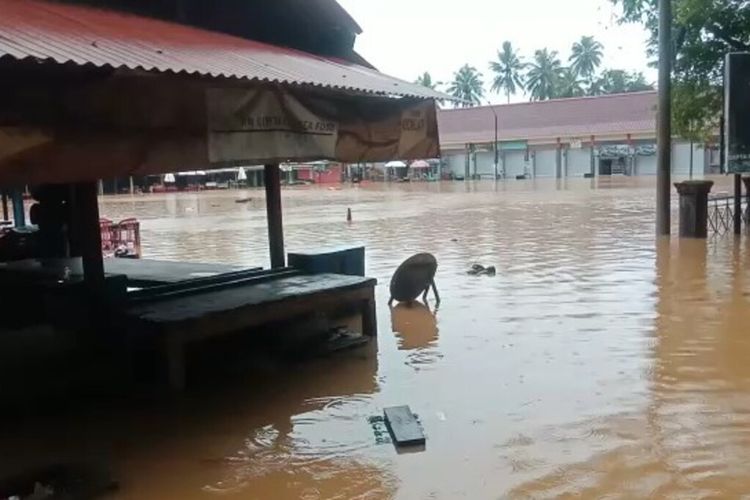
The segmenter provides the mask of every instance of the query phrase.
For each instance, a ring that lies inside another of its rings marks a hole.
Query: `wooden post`
[[[734,235],[740,235],[742,231],[742,215],[741,211],[742,191],[742,183],[741,174],[734,174],[734,213],[733,211],[734,219]]]
[[[745,186],[745,193],[747,206],[746,207],[746,224],[750,224],[750,177],[743,177],[742,180]]]
[[[271,266],[273,268],[285,267],[285,255],[284,246],[280,180],[280,170],[278,164],[269,164],[264,166],[264,176],[266,197],[267,217],[269,242]]]
[[[669,235],[671,230],[671,210],[670,206],[671,186],[671,78],[672,55],[671,36],[672,23],[671,0],[659,0],[659,62],[657,136],[657,184],[656,203],[657,207],[656,222],[656,235]]]
[[[97,193],[97,183],[93,181],[75,184],[73,188],[73,208],[75,215],[77,241],[82,259],[84,278],[85,283],[92,289],[102,288],[104,282],[104,274]]]
[[[596,139],[594,135],[591,135],[590,140],[591,145],[590,148],[590,174],[591,178],[596,177],[595,152],[596,146]]]
[[[377,337],[377,323],[376,304],[374,294],[374,289],[371,288],[367,295],[367,297],[362,303],[362,307],[361,311],[362,317],[362,326],[363,334],[369,337]]]
[[[2,206],[3,218],[4,222],[9,220],[8,199],[7,193],[4,191],[2,191]]]

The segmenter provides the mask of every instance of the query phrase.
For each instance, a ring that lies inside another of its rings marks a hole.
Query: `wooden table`
[[[169,382],[173,389],[183,389],[185,382],[185,371],[184,348],[187,343],[207,338],[239,332],[262,325],[290,319],[314,312],[330,313],[347,307],[362,314],[363,335],[375,336],[377,331],[374,293],[375,279],[356,276],[330,274],[285,276],[270,280],[150,302],[138,302],[128,307],[127,314],[134,334],[153,336],[161,343],[167,358]]]
[[[129,286],[147,286],[168,283],[175,283],[193,278],[212,276],[225,273],[237,271],[248,267],[220,264],[164,261],[160,260],[108,258],[104,260],[105,275],[127,275]],[[17,273],[27,273],[31,275],[61,277],[66,267],[70,270],[70,277],[74,278],[83,276],[81,258],[58,258],[56,259],[29,259],[6,263],[0,263],[0,272],[5,271]]]

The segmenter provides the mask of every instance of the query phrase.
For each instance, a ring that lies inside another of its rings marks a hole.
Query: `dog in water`
[[[437,261],[433,254],[426,253],[419,253],[409,258],[398,267],[391,280],[390,285],[390,295],[389,306],[395,301],[408,303],[412,302],[422,295],[422,300],[426,301],[428,293],[431,287],[438,305],[440,302],[440,297],[434,281],[437,268]]]

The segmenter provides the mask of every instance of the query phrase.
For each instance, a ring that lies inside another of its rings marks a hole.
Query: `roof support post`
[[[266,198],[268,232],[271,268],[280,268],[285,266],[285,257],[282,214],[280,177],[280,169],[278,164],[268,164],[264,166],[264,175]]]
[[[81,253],[83,267],[84,281],[90,289],[98,289],[103,287],[105,277],[104,273],[97,193],[97,183],[92,181],[74,184],[72,190],[72,207],[74,223],[76,227],[77,250]]]
[[[13,212],[14,224],[15,227],[22,227],[26,225],[25,216],[24,202],[23,197],[23,191],[19,188],[14,188],[11,192],[11,196]]]

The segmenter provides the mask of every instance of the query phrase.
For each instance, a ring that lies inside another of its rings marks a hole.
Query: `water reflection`
[[[391,315],[391,328],[399,340],[399,349],[408,350],[423,349],[436,346],[438,338],[438,331],[436,315],[438,311],[433,312],[428,305],[420,302],[415,301],[410,303],[400,303],[390,309]]]

